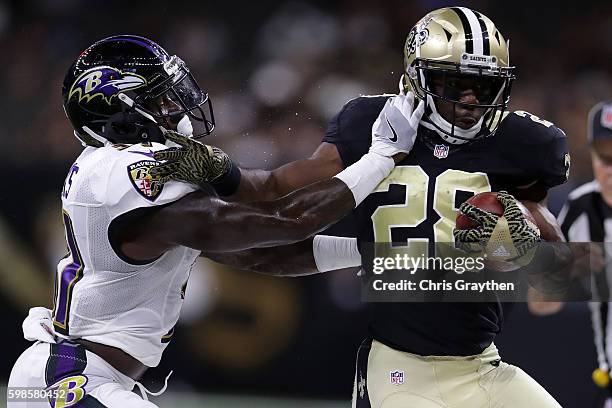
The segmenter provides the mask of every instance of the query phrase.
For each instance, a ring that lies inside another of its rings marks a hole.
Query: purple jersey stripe
[[[56,355],[54,355],[57,359],[56,369],[54,375],[56,381],[67,376],[74,370],[76,363],[75,348],[76,347],[64,344],[59,344],[55,351]]]
[[[57,287],[54,315],[54,325],[57,331],[68,336],[68,325],[70,305],[74,286],[83,276],[83,263],[81,255],[75,239],[72,222],[68,214],[63,212],[64,223],[67,243],[72,262],[65,267],[59,274],[57,281]]]
[[[82,374],[87,364],[86,352],[83,346],[69,342],[62,342],[64,343],[50,345],[50,355],[47,363],[45,379],[48,387],[49,386],[64,378],[74,375]]]
[[[65,378],[74,376],[83,375],[85,369],[87,365],[87,358],[85,348],[80,345],[68,342],[64,342],[59,344],[50,344],[50,354],[46,364],[45,375],[45,381],[48,388]],[[51,406],[55,406],[55,399],[50,399]]]

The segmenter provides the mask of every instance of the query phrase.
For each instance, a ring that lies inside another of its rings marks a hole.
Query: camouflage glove
[[[507,220],[512,240],[520,255],[523,255],[540,241],[540,230],[535,224],[527,219],[518,204],[516,199],[511,195],[506,192],[502,191],[497,197],[504,207],[504,212],[503,216]]]
[[[180,145],[182,147],[173,147],[163,150],[154,153],[154,159],[165,162],[151,169],[151,175],[160,177],[160,182],[165,183],[171,180],[180,181],[198,185],[215,181],[230,171],[232,167],[232,162],[228,155],[218,148],[203,144],[189,137],[173,131],[166,131],[164,135],[169,140]]]
[[[481,209],[469,203],[465,202],[460,206],[459,210],[479,224],[476,228],[462,230],[458,229],[454,229],[454,237],[458,247],[469,252],[474,252],[481,251],[485,248],[501,218],[504,218],[507,223],[511,241],[521,257],[540,240],[540,232],[536,225],[527,220],[517,203],[516,198],[504,191],[497,193],[497,197],[504,209],[503,215],[500,216]]]

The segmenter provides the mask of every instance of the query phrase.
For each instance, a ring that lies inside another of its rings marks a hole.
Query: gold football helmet
[[[426,127],[437,132],[447,143],[456,145],[466,143],[477,138],[489,136],[495,132],[509,101],[511,86],[514,79],[514,67],[509,66],[509,45],[491,20],[479,12],[463,7],[450,7],[432,11],[422,18],[411,30],[405,43],[404,56],[405,72],[401,83],[405,92],[412,91],[417,98],[425,100],[427,108],[421,123]],[[484,109],[484,113],[467,128],[458,126],[455,119],[455,108],[458,104],[467,109]],[[456,85],[467,79],[472,81],[475,98],[469,103],[460,100],[461,89]],[[437,100],[453,103],[452,117],[450,121],[442,117],[436,105]]]

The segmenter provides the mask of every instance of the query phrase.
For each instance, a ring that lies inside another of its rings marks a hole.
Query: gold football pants
[[[528,407],[549,408],[557,408],[561,407],[547,391],[521,369],[501,361],[497,348],[492,344],[479,355],[463,357],[445,356],[421,356],[393,349],[375,340],[366,340],[359,349],[355,383],[353,394],[353,408],[524,408]]]

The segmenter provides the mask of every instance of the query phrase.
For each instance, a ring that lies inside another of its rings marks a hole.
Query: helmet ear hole
[[[136,130],[135,120],[131,120],[130,115],[123,112],[121,112],[111,116],[104,127],[104,134],[106,138],[110,140],[116,139],[118,138],[114,136],[124,137],[125,135],[134,134]]]

